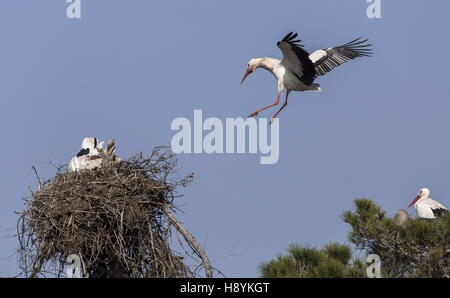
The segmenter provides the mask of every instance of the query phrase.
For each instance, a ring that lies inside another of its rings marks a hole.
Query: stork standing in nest
[[[84,169],[92,169],[98,167],[102,164],[102,157],[100,153],[102,149],[103,142],[99,143],[97,138],[91,137],[87,137],[83,139],[80,150],[75,157],[70,160],[68,171],[71,172],[80,171]]]
[[[356,39],[343,45],[337,47],[318,50],[310,54],[300,45],[301,40],[296,40],[298,34],[291,32],[280,41],[276,43],[283,55],[283,60],[271,58],[257,58],[251,59],[248,63],[247,69],[241,81],[241,85],[248,76],[258,68],[262,68],[269,71],[275,76],[278,81],[278,93],[275,103],[251,113],[248,117],[252,117],[257,116],[259,112],[278,105],[282,93],[286,90],[286,98],[284,103],[278,111],[272,118],[271,123],[288,104],[288,97],[291,91],[321,91],[320,85],[313,82],[318,76],[322,76],[329,72],[336,67],[348,61],[358,57],[371,56],[372,52],[370,48],[371,44],[367,44],[367,40]]]
[[[88,137],[83,140],[80,151],[76,156],[72,158],[69,164],[69,172],[81,171],[86,169],[91,170],[99,167],[112,165],[115,161],[116,162],[122,161],[116,155],[115,150],[116,148],[115,143],[115,139],[110,140],[107,145],[106,152],[103,148],[103,142],[99,142],[97,138],[92,137]]]

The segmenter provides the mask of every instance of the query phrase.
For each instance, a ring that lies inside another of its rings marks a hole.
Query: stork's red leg
[[[260,109],[252,113],[248,116],[248,118],[257,116],[259,112],[260,112],[267,109],[279,104],[279,102],[281,94],[279,93],[278,93],[276,101],[272,104],[266,107]]]
[[[288,102],[288,98],[290,91],[287,91],[286,96],[285,102],[284,103],[280,109],[278,111],[271,119],[269,123],[270,124],[272,124],[273,121],[286,106],[287,106]]]

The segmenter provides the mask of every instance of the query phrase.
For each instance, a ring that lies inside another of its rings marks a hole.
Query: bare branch
[[[188,243],[193,247],[196,252],[200,257],[202,259],[205,271],[205,274],[207,278],[211,278],[213,277],[212,270],[209,259],[204,251],[200,245],[196,240],[182,225],[175,217],[172,213],[171,208],[168,204],[164,206],[164,211],[169,219],[170,221],[183,236]]]

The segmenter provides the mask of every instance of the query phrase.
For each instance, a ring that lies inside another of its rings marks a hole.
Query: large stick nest
[[[170,246],[171,227],[170,212],[174,199],[179,196],[176,192],[177,187],[186,185],[192,180],[192,175],[173,181],[168,181],[176,165],[176,159],[168,148],[159,147],[147,158],[140,154],[127,160],[93,170],[69,173],[65,168],[60,168],[54,177],[40,184],[39,190],[31,192],[31,197],[25,198],[26,204],[25,211],[21,213],[18,225],[18,237],[20,242],[19,261],[26,276],[59,276],[65,272],[65,264],[68,256],[74,254],[80,256],[84,276],[95,277],[191,277],[197,274],[183,263],[183,256],[173,251]],[[187,243],[191,248],[193,243]]]

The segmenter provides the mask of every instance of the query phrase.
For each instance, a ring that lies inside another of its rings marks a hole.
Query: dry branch
[[[173,214],[169,205],[165,205],[164,210],[166,214],[170,221],[183,236],[185,239],[191,246],[202,260],[205,269],[205,273],[207,278],[213,278],[212,269],[209,259],[204,251],[200,245],[196,240],[182,225],[176,218]]]

